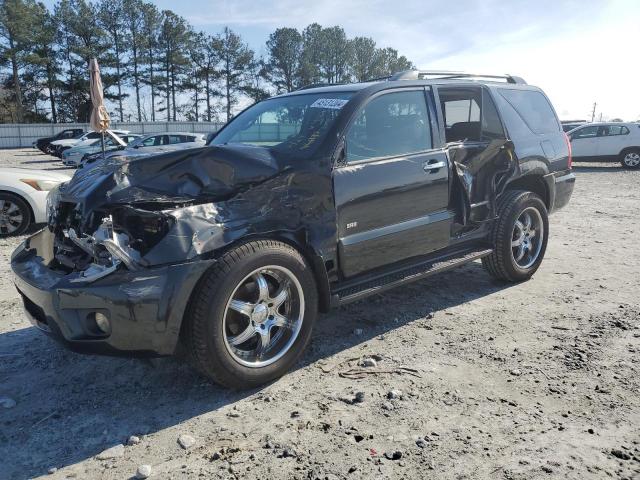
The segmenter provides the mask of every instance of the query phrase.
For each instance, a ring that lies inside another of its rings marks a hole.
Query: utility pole
[[[592,113],[591,122],[594,122],[595,118],[595,114],[596,108],[597,103],[595,102],[594,101]]]

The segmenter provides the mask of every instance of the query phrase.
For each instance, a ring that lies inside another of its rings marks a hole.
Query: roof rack
[[[507,74],[503,75],[494,75],[476,74],[461,72],[441,70],[437,71],[418,70],[415,69],[398,72],[386,78],[391,81],[396,80],[415,80],[426,79],[429,77],[436,77],[436,79],[463,79],[467,78],[472,79],[476,78],[495,79],[499,79],[504,80],[508,83],[517,84],[526,84],[526,81],[520,77]]]

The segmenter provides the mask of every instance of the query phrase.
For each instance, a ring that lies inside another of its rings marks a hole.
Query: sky
[[[449,0],[445,1],[423,0],[260,0],[152,0],[160,9],[170,9],[188,19],[195,29],[217,34],[226,25],[241,34],[258,55],[265,54],[265,43],[269,34],[278,27],[287,26],[301,29],[313,22],[326,26],[341,25],[349,36],[371,36],[381,47],[392,46],[422,69],[443,69],[485,74],[508,73],[522,77],[529,83],[541,87],[551,99],[561,119],[590,119],[595,101],[596,120],[618,118],[628,121],[640,120],[640,0]]]
[[[328,0],[316,1],[294,0],[181,0],[155,0],[158,7],[171,9],[185,17],[198,29],[212,33],[218,32],[226,25],[239,32],[258,54],[266,54],[264,44],[270,32],[281,26],[303,28],[314,21],[324,26],[342,25],[350,37],[360,35],[372,37],[378,45],[396,48],[422,69],[442,69],[480,73],[509,73],[523,77],[529,83],[541,87],[551,99],[561,119],[590,119],[594,102],[596,106],[596,121],[602,113],[603,119],[619,117],[628,121],[640,119],[640,0],[532,0],[454,0],[442,1],[420,0]]]

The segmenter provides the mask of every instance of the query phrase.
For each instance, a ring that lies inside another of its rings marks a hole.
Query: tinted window
[[[97,132],[90,132],[92,133],[88,133],[86,137],[88,139],[92,139],[101,138],[101,133]]]
[[[503,88],[498,91],[513,107],[532,131],[537,134],[542,134],[551,133],[559,131],[559,125],[556,117],[549,103],[543,94],[537,91],[531,90],[525,90],[505,89]]]
[[[596,137],[598,133],[598,127],[596,126],[588,126],[575,131],[571,134],[572,139],[581,138],[589,138]]]
[[[423,151],[431,148],[431,139],[428,115],[423,91],[407,91],[385,94],[371,100],[358,114],[347,135],[347,161],[354,161],[377,157],[396,156]]]
[[[501,139],[505,138],[504,130],[501,123],[496,107],[491,97],[487,91],[483,88],[482,93],[482,131],[481,129],[482,140],[488,140]]]

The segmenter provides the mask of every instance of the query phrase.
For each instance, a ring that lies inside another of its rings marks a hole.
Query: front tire
[[[310,339],[318,308],[317,289],[311,270],[302,255],[287,244],[269,240],[261,240],[243,244],[224,254],[205,275],[196,288],[183,326],[182,337],[189,356],[196,369],[218,384],[235,389],[251,388],[263,384],[281,376],[288,371],[303,352]]]
[[[623,168],[628,169],[636,169],[640,168],[640,149],[630,149],[625,151],[620,154],[620,161]]]
[[[548,216],[545,204],[539,196],[532,192],[526,191],[508,191],[501,197],[498,207],[498,218],[495,222],[492,232],[492,240],[494,247],[494,253],[482,259],[483,267],[495,278],[510,282],[517,282],[528,280],[538,269],[544,257],[547,245],[549,228],[548,223]]]
[[[0,192],[0,238],[5,237],[19,235],[25,232],[31,223],[31,213],[28,204],[20,197],[10,193]]]

